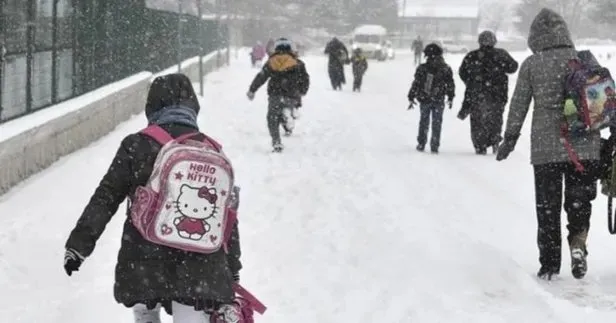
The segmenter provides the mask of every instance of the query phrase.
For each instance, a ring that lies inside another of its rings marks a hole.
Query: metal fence
[[[149,9],[140,0],[0,0],[0,123],[30,113],[71,98],[144,70],[157,72],[185,59],[210,52],[227,45],[226,26],[219,21],[201,19],[196,16]]]

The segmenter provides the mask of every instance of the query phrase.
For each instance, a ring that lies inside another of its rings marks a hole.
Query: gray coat
[[[562,123],[562,112],[564,101],[565,78],[568,72],[567,61],[576,57],[576,51],[566,24],[562,17],[551,10],[543,9],[537,16],[531,25],[528,44],[533,54],[524,61],[520,69],[517,82],[510,106],[505,134],[506,137],[519,135],[527,115],[531,101],[534,100],[531,135],[531,161],[533,165],[571,161],[561,141],[560,127]],[[580,160],[599,160],[600,142],[600,134],[597,132],[569,139]]]

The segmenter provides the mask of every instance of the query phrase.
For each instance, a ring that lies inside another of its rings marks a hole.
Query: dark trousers
[[[430,126],[430,120],[432,125],[430,141],[431,148],[435,149],[439,149],[444,106],[444,102],[438,103],[420,103],[420,114],[419,131],[417,139],[420,146],[425,146],[427,142],[428,133]]]
[[[471,130],[471,138],[475,149],[479,149],[482,150],[499,143],[502,139],[501,135],[503,124],[503,117],[505,106],[505,104],[488,100],[481,100],[481,103],[476,106],[472,109],[470,120]]]
[[[354,79],[353,86],[353,90],[360,90],[363,82],[363,73],[354,73]]]
[[[340,89],[343,84],[346,84],[344,65],[340,62],[333,61],[333,62],[330,61],[328,65],[328,72],[331,84],[334,89]]]
[[[291,120],[287,120],[292,111],[299,105],[297,99],[278,96],[270,96],[268,102],[267,123],[269,132],[272,139],[272,144],[277,144],[281,143],[280,127],[281,125],[287,130],[293,130],[291,129],[287,129],[287,124],[289,124]],[[289,110],[289,113],[284,113],[285,110]]]
[[[596,178],[597,162],[583,162],[587,171],[581,173],[576,171],[573,163],[553,163],[534,166],[536,205],[536,211],[538,223],[537,241],[539,250],[539,260],[542,267],[549,269],[555,273],[559,273],[561,264],[561,217],[563,182],[564,177],[564,208],[567,215],[568,242],[571,248],[580,248],[586,253],[586,240],[590,224],[591,208],[591,203],[597,196]]]

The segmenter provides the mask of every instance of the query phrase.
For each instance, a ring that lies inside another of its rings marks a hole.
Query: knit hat
[[[491,31],[486,30],[479,34],[478,38],[478,42],[480,46],[494,47],[496,45],[497,41],[496,35]]]
[[[443,50],[439,45],[435,43],[431,43],[426,46],[424,50],[424,55],[428,57],[435,57],[442,56],[443,54]]]

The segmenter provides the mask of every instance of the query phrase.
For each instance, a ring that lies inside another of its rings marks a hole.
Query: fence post
[[[182,5],[182,0],[178,0],[178,18],[177,45],[177,55],[178,73],[182,72],[181,68],[182,54],[182,14],[183,10]]]
[[[204,46],[204,21],[202,15],[202,0],[196,0],[197,2],[198,15],[199,19],[198,21],[199,35],[199,43],[200,47],[199,54],[199,73],[200,95],[203,96],[204,94],[204,86],[203,82],[204,74],[203,66]]]
[[[31,113],[32,109],[33,99],[32,83],[33,67],[33,61],[34,55],[33,51],[34,47],[35,23],[36,16],[35,5],[35,0],[27,0],[26,15],[26,111]]]
[[[58,66],[57,62],[58,52],[57,46],[58,38],[58,0],[53,0],[52,17],[52,54],[51,52],[52,59],[51,66],[52,70],[51,91],[51,100],[52,104],[57,102],[58,94]]]

